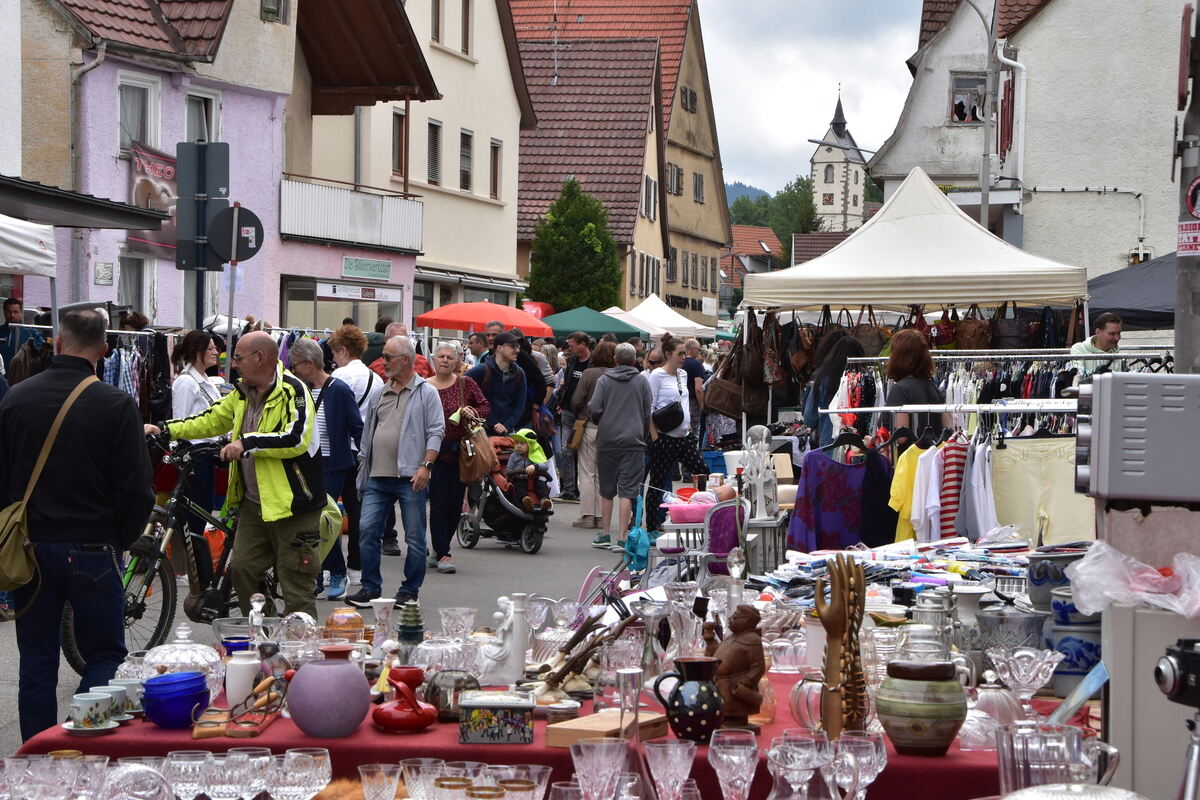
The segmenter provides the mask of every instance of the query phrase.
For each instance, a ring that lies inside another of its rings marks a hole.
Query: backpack
[[[41,588],[41,576],[38,568],[35,550],[29,539],[27,513],[27,506],[67,413],[81,393],[93,383],[99,382],[95,375],[89,375],[76,386],[58,411],[29,478],[23,498],[0,511],[0,591],[11,591],[26,585],[36,577],[37,583],[33,596],[23,609],[14,613],[4,612],[6,618],[14,620],[26,613],[32,606]]]

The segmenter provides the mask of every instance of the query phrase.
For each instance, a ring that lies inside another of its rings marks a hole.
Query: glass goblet
[[[614,793],[617,777],[625,764],[628,744],[625,740],[614,738],[585,738],[570,744],[570,750],[583,800],[607,800]]]
[[[242,753],[228,753],[223,755],[216,755],[207,763],[205,771],[205,786],[204,793],[212,800],[238,800],[248,794],[249,787],[253,780],[252,773],[252,763],[249,755]]]
[[[781,779],[790,790],[790,795],[802,800],[806,800],[810,782],[815,771],[828,765],[832,760],[832,751],[825,732],[816,730],[787,732],[782,736],[773,739],[767,753],[769,764],[776,779],[777,789]]]
[[[1032,696],[1043,686],[1050,681],[1056,666],[1066,655],[1056,650],[1044,650],[1028,647],[1020,647],[1011,650],[1004,648],[989,648],[985,653],[992,662],[1001,681],[1016,694],[1022,705],[1026,720],[1039,721],[1044,720],[1032,707]]]
[[[465,607],[448,607],[439,609],[443,636],[453,640],[463,640],[473,629],[478,609]]]
[[[887,750],[884,732],[870,730],[866,731],[843,731],[839,738],[839,742],[850,739],[870,741],[875,749],[874,774],[868,783],[873,782],[886,767],[888,760]],[[865,791],[866,785],[862,787]]]
[[[93,800],[101,795],[107,781],[110,757],[105,755],[85,755],[77,759],[79,766],[79,771],[74,786],[74,795],[77,800]]]
[[[430,790],[433,778],[441,775],[444,760],[435,758],[408,758],[399,762],[402,769],[403,780],[409,795],[415,800],[427,800],[431,797]]]
[[[507,767],[512,778],[533,780],[537,785],[534,796],[536,800],[541,800],[545,797],[552,773],[552,768],[548,766],[535,764],[518,764]]]
[[[861,800],[866,797],[866,790],[882,769],[878,764],[878,756],[873,742],[864,739],[844,738],[834,743],[834,773],[836,782],[846,798]]]
[[[307,800],[309,787],[313,780],[312,775],[316,768],[314,759],[308,755],[291,752],[272,756],[266,779],[267,790],[273,800]]]
[[[132,763],[123,763],[119,760],[118,765],[110,771],[103,792],[98,800],[175,800],[176,796],[169,782],[157,771],[144,765]]]
[[[364,794],[364,800],[394,800],[399,782],[401,777],[402,769],[399,764],[372,763],[359,765],[358,769]]]
[[[213,757],[212,752],[196,750],[169,751],[162,767],[162,775],[173,787],[180,800],[192,800],[204,790],[208,767]]]
[[[242,754],[246,755],[250,762],[249,778],[244,788],[243,800],[250,800],[266,790],[266,773],[273,755],[269,748],[256,746],[232,747],[226,751],[226,755],[233,755]]]
[[[660,800],[680,800],[680,792],[683,781],[689,776],[693,765],[696,747],[695,742],[683,740],[647,742],[643,746],[649,768]]]
[[[717,776],[724,800],[746,800],[758,763],[759,751],[754,733],[742,730],[717,730],[711,736],[708,753],[708,760]]]
[[[579,784],[574,781],[568,781],[564,782],[556,782],[551,785],[548,800],[582,800],[582,792]]]

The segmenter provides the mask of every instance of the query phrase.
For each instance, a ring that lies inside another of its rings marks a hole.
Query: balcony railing
[[[281,183],[280,230],[282,235],[407,251],[420,252],[422,248],[423,204],[412,195],[335,181],[285,173]]]

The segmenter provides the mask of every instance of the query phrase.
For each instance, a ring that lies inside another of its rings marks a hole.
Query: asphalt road
[[[517,548],[507,548],[483,538],[474,550],[461,550],[455,542],[453,553],[457,568],[456,574],[444,575],[430,569],[421,592],[423,619],[427,629],[440,629],[437,610],[441,606],[465,606],[479,609],[479,622],[485,622],[496,608],[497,596],[514,592],[538,593],[554,597],[575,596],[583,579],[594,565],[610,567],[618,561],[619,555],[591,548],[590,541],[595,532],[573,528],[570,523],[578,516],[578,504],[559,503],[542,549],[537,555],[526,555]],[[13,623],[2,623],[0,627],[0,755],[12,755],[21,744],[17,715],[18,655]],[[59,707],[64,720],[71,695],[77,690],[78,677],[63,660],[59,677]],[[383,558],[384,592],[394,592],[402,580],[404,557]],[[192,624],[195,640],[211,643],[214,637],[209,626]],[[340,603],[318,600],[318,611],[323,615]],[[176,616],[176,624],[186,621],[181,609]]]

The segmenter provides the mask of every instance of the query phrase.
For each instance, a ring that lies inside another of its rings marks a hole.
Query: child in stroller
[[[515,502],[523,488],[526,493],[520,502],[527,511],[531,511],[536,507],[546,511],[551,508],[548,461],[544,451],[534,432],[529,429],[522,429],[510,434],[514,449],[508,459],[505,471],[512,481],[512,493],[508,496]]]

